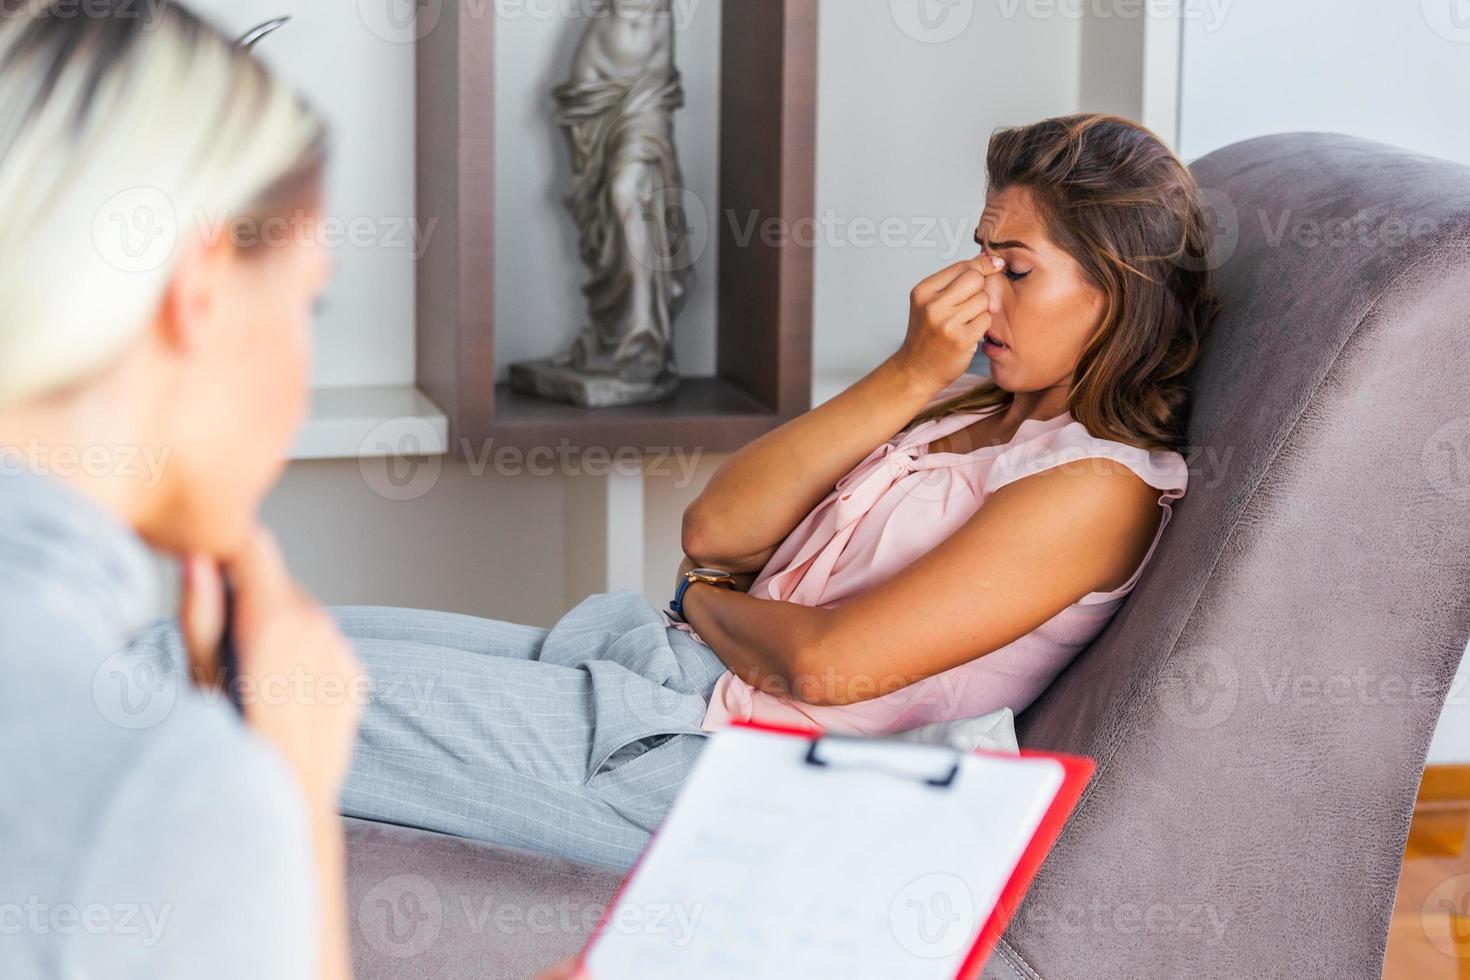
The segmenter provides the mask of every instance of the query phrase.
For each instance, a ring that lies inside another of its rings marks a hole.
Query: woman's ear
[[[1092,286],[1089,292],[1090,304],[1094,318],[1093,335],[1101,330],[1106,322],[1111,310],[1112,302],[1106,290],[1102,287]]]
[[[197,351],[209,340],[218,319],[216,314],[220,307],[225,279],[236,258],[234,248],[226,241],[196,241],[183,248],[160,305],[157,326],[160,340],[166,349],[184,356]]]

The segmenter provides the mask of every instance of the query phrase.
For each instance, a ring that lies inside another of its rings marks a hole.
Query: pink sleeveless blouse
[[[1158,502],[1163,512],[1153,543],[1132,576],[1117,590],[1090,593],[1030,633],[986,655],[888,695],[849,706],[813,706],[759,692],[729,672],[718,681],[702,727],[714,731],[738,720],[871,735],[895,733],[941,721],[978,716],[1007,706],[1020,713],[1103,628],[1136,583],[1155,550],[1172,513],[1172,503],[1184,495],[1188,480],[1187,463],[1179,453],[1150,451],[1093,436],[1067,413],[1051,420],[1025,420],[1010,442],[965,453],[930,453],[927,445],[974,423],[987,412],[959,414],[910,427],[871,453],[785,539],[751,588],[752,596],[822,607],[833,607],[885,580],[939,544],[974,515],[990,495],[1007,484],[1066,462],[1099,457],[1120,461],[1161,492]],[[984,379],[966,374],[940,393],[930,405],[972,388]]]

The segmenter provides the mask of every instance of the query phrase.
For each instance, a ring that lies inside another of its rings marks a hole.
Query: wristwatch
[[[695,568],[685,573],[683,579],[679,584],[674,598],[668,608],[677,622],[687,623],[683,609],[683,602],[686,592],[692,584],[701,583],[732,590],[736,590],[736,583],[733,574],[716,569],[706,568]]]

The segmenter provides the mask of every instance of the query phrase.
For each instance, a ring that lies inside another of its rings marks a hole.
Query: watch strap
[[[710,569],[694,569],[685,573],[676,590],[675,595],[669,606],[671,617],[681,624],[687,624],[687,618],[684,613],[683,602],[686,594],[691,585],[697,583],[708,584],[733,590],[735,586],[733,576],[726,572]],[[721,578],[710,575],[711,572],[716,572]]]

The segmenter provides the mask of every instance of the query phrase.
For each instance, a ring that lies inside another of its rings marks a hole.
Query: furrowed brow
[[[988,247],[995,251],[1013,249],[1024,249],[1029,251],[1033,251],[1026,243],[1016,240],[1007,240],[1009,241],[994,242],[990,243]],[[975,244],[985,247],[986,245],[982,233],[977,230],[974,237]]]

